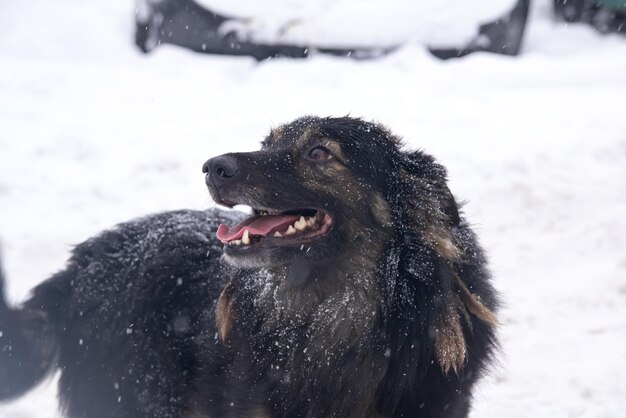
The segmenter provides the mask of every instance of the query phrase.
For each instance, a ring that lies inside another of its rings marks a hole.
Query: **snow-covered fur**
[[[226,287],[218,307],[218,323],[223,337],[235,354],[226,385],[230,402],[225,410],[210,410],[209,416],[246,417],[391,417],[458,418],[468,416],[473,386],[493,353],[496,299],[485,264],[485,257],[472,231],[459,214],[455,200],[446,185],[446,170],[423,152],[405,152],[400,140],[380,125],[353,118],[330,118],[304,117],[271,132],[261,151],[226,155],[238,171],[226,181],[210,178],[216,160],[207,162],[209,188],[217,202],[238,203],[269,209],[319,208],[333,216],[333,229],[324,238],[307,245],[241,254],[227,249],[227,259],[234,265],[258,265],[264,267],[235,276]],[[333,156],[320,162],[307,158],[308,152],[322,146]]]
[[[30,299],[17,308],[9,307],[0,292],[0,400],[19,396],[52,371],[60,370],[59,395],[68,418],[215,418],[385,417],[466,418],[474,384],[485,368],[494,351],[496,295],[489,282],[484,255],[446,185],[446,171],[425,153],[403,151],[400,140],[380,125],[356,119],[304,117],[272,131],[259,152],[228,155],[239,162],[239,173],[227,187],[217,187],[208,175],[210,193],[221,203],[246,203],[255,208],[322,208],[333,216],[333,226],[327,235],[305,247],[282,247],[243,256],[225,254],[237,271],[222,263],[223,246],[213,237],[218,225],[238,223],[243,215],[219,210],[167,212],[122,224],[76,247],[65,269],[35,288]],[[319,164],[301,157],[321,143],[335,157]]]
[[[221,246],[214,237],[218,223],[233,222],[233,215],[218,210],[169,212],[143,218],[122,224],[77,246],[65,269],[35,288],[30,299],[18,308],[9,309],[2,298],[0,308],[0,400],[18,396],[33,386],[50,371],[58,368],[61,372],[59,394],[66,416],[74,418],[101,418],[182,417],[188,409],[194,383],[200,369],[196,353],[196,338],[200,330],[215,329],[215,302],[228,276],[220,263]],[[214,340],[204,345],[203,350],[217,369],[221,363],[220,347]]]

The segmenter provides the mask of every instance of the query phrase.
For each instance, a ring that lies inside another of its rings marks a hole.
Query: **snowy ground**
[[[0,2],[0,230],[11,301],[22,301],[31,287],[62,267],[72,245],[113,224],[146,213],[182,207],[203,208],[211,205],[200,168],[206,158],[228,151],[255,149],[268,128],[303,114],[338,115],[350,114],[383,121],[410,143],[434,154],[450,169],[451,187],[459,198],[468,200],[466,209],[490,254],[496,282],[507,304],[501,314],[503,347],[500,364],[479,389],[473,417],[553,417],[616,418],[626,416],[626,119],[626,38],[599,36],[590,29],[551,23],[546,3],[536,2],[523,55],[516,59],[479,54],[451,62],[438,62],[416,44],[384,59],[367,63],[321,56],[305,61],[276,60],[259,64],[245,58],[201,56],[164,46],[148,57],[138,54],[131,44],[133,6],[128,0],[26,0]],[[0,418],[56,417],[53,379],[16,402],[0,406]]]

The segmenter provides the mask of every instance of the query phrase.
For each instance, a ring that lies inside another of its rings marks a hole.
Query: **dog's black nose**
[[[236,176],[239,170],[238,167],[237,160],[231,156],[223,155],[208,160],[203,166],[203,173],[207,174],[207,180],[210,178],[216,185],[222,183],[226,182]]]

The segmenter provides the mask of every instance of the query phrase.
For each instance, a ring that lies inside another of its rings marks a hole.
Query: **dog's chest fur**
[[[297,283],[290,270],[257,272],[241,278],[240,291],[235,294],[235,321],[232,337],[239,350],[235,364],[241,364],[242,369],[231,376],[235,387],[243,385],[249,395],[239,399],[245,410],[256,410],[260,404],[270,411],[270,416],[300,417],[339,416],[347,418],[371,416],[371,410],[374,406],[376,389],[382,377],[385,362],[384,349],[377,341],[376,329],[379,318],[380,297],[376,285],[376,270],[363,257],[359,257],[360,269],[354,269],[351,262],[328,269],[316,268],[317,277],[310,277],[304,282]],[[302,275],[305,271],[297,268],[296,274]],[[360,384],[354,385],[356,375]]]

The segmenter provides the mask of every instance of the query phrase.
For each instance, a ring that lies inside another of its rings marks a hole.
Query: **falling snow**
[[[14,304],[24,299],[33,286],[63,267],[73,245],[121,221],[149,213],[180,208],[203,209],[211,205],[200,169],[206,158],[222,153],[255,149],[269,128],[304,114],[351,115],[384,121],[410,145],[436,155],[449,169],[452,190],[466,203],[465,210],[489,252],[496,283],[506,303],[501,315],[502,353],[499,364],[477,393],[474,418],[620,417],[625,409],[626,355],[623,348],[626,341],[626,127],[623,104],[626,93],[626,40],[617,36],[602,36],[585,26],[555,24],[549,15],[549,1],[535,1],[523,55],[515,59],[489,55],[473,55],[458,61],[439,62],[426,52],[419,37],[411,45],[384,59],[364,62],[321,56],[305,61],[274,60],[259,64],[248,58],[202,56],[164,45],[149,56],[142,56],[132,47],[132,2],[128,0],[35,0],[4,2],[0,7],[0,227],[9,297]],[[0,417],[56,418],[54,377],[20,400],[0,406]],[[188,324],[181,316],[173,327],[183,331]],[[379,35],[387,37],[392,21]],[[261,280],[268,293],[275,288]]]

